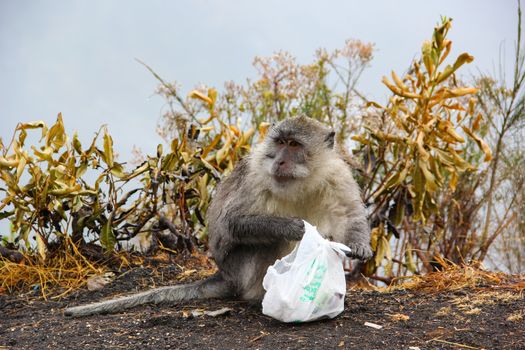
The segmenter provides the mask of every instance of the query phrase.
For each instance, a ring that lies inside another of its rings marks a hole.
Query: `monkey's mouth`
[[[274,181],[278,183],[279,184],[286,184],[296,179],[292,176],[274,175],[273,177]]]

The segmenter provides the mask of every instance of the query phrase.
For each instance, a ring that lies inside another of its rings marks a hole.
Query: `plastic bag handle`
[[[346,257],[348,253],[349,253],[352,251],[349,247],[342,243],[331,241],[329,241],[330,247],[339,255]]]

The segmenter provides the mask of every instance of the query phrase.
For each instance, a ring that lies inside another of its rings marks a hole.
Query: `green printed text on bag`
[[[313,276],[312,281],[303,288],[305,292],[300,298],[301,301],[306,302],[313,301],[315,298],[327,271],[327,268],[326,264],[318,263]],[[306,276],[310,276],[312,269],[315,264],[317,259],[314,259],[308,271],[307,272]]]

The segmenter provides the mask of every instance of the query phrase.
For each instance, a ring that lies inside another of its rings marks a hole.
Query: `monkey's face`
[[[334,156],[334,133],[317,121],[306,117],[292,117],[284,120],[272,126],[268,134],[262,143],[256,147],[251,156],[251,172],[258,184],[258,189],[270,190],[275,196],[289,200],[306,195],[319,188],[319,182],[324,180],[324,176],[317,175],[325,168],[327,160]]]
[[[306,164],[307,156],[305,147],[300,141],[292,137],[285,137],[281,135],[272,136],[266,155],[266,168],[271,175],[274,183],[279,186],[287,186],[292,182],[300,180],[309,176],[310,171]]]

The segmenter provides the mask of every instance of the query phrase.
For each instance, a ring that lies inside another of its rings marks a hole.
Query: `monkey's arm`
[[[300,240],[305,233],[304,223],[301,219],[271,216],[265,215],[243,215],[229,218],[229,230],[234,243],[250,245],[255,244],[270,244],[286,240]]]

